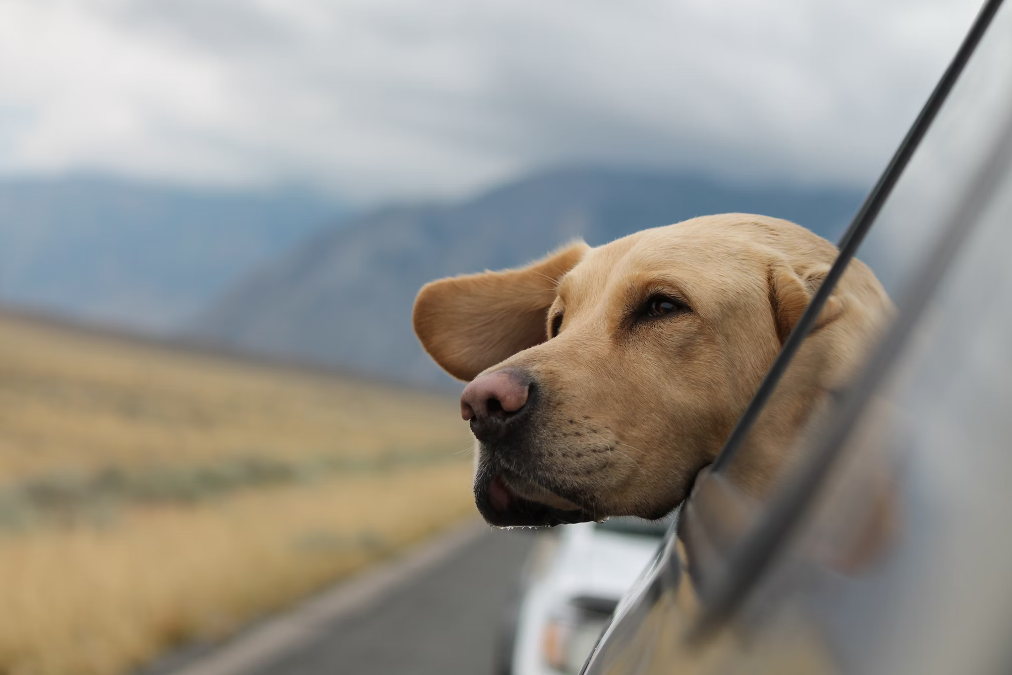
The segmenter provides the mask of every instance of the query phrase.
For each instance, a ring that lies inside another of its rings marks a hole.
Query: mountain
[[[421,284],[441,276],[519,265],[540,256],[561,243],[580,235],[594,246],[644,228],[668,224],[699,215],[735,211],[759,213],[791,219],[835,241],[861,202],[862,193],[845,189],[739,185],[698,176],[601,169],[569,169],[538,174],[459,204],[388,208],[355,218],[341,227],[322,232],[285,257],[262,268],[201,314],[187,331],[198,340],[287,359],[312,362],[418,384],[449,384],[449,380],[424,354],[413,336],[410,320],[413,299]]]
[[[156,333],[177,327],[244,276],[336,220],[341,208],[319,197],[296,191],[265,192],[179,188],[94,177],[72,177],[57,179],[8,179],[0,181],[0,302],[84,320]]]

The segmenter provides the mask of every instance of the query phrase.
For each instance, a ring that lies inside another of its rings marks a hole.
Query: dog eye
[[[645,315],[652,318],[665,316],[688,309],[686,305],[672,298],[662,295],[654,295],[647,300],[644,310]]]
[[[563,313],[558,313],[553,317],[550,330],[549,337],[550,338],[557,336],[561,328],[564,316]]]

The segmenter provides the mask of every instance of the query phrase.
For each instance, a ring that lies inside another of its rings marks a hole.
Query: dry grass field
[[[0,675],[114,675],[127,672],[180,642],[224,635],[259,614],[276,609],[471,513],[469,436],[451,397],[404,391],[395,388],[212,357],[44,325],[10,316],[0,318]]]

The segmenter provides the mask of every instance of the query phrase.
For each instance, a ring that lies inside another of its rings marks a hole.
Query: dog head
[[[475,493],[477,506],[488,522],[497,525],[548,525],[628,515],[659,519],[683,501],[697,472],[712,461],[835,258],[836,248],[805,229],[782,220],[728,213],[637,233],[596,249],[576,242],[525,268],[449,278],[428,284],[418,294],[413,315],[415,331],[427,351],[450,374],[469,382],[461,397],[461,412],[477,439]],[[816,399],[858,356],[852,344],[870,331],[887,300],[870,271],[856,262],[827,304],[804,348],[818,342],[818,355],[809,368],[794,369],[771,408],[782,408],[781,419],[765,419],[765,437],[773,446],[802,421]],[[748,467],[756,482],[775,469],[776,458],[761,452],[763,466]]]

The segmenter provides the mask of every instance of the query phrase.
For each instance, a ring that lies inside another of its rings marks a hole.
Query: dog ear
[[[451,375],[465,381],[473,379],[478,373],[518,352],[545,341],[547,337],[547,313],[555,299],[558,281],[581,260],[590,247],[581,241],[563,247],[525,268],[453,277],[431,282],[422,288],[415,301],[413,319],[415,333],[430,356]]]
[[[812,297],[821,285],[829,269],[829,265],[820,265],[809,268],[799,273],[784,264],[773,264],[768,271],[768,291],[776,332],[781,345],[786,341],[794,327],[806,309]],[[832,294],[828,299],[818,317],[812,332],[819,330],[838,318],[842,312],[842,304],[838,296]]]

